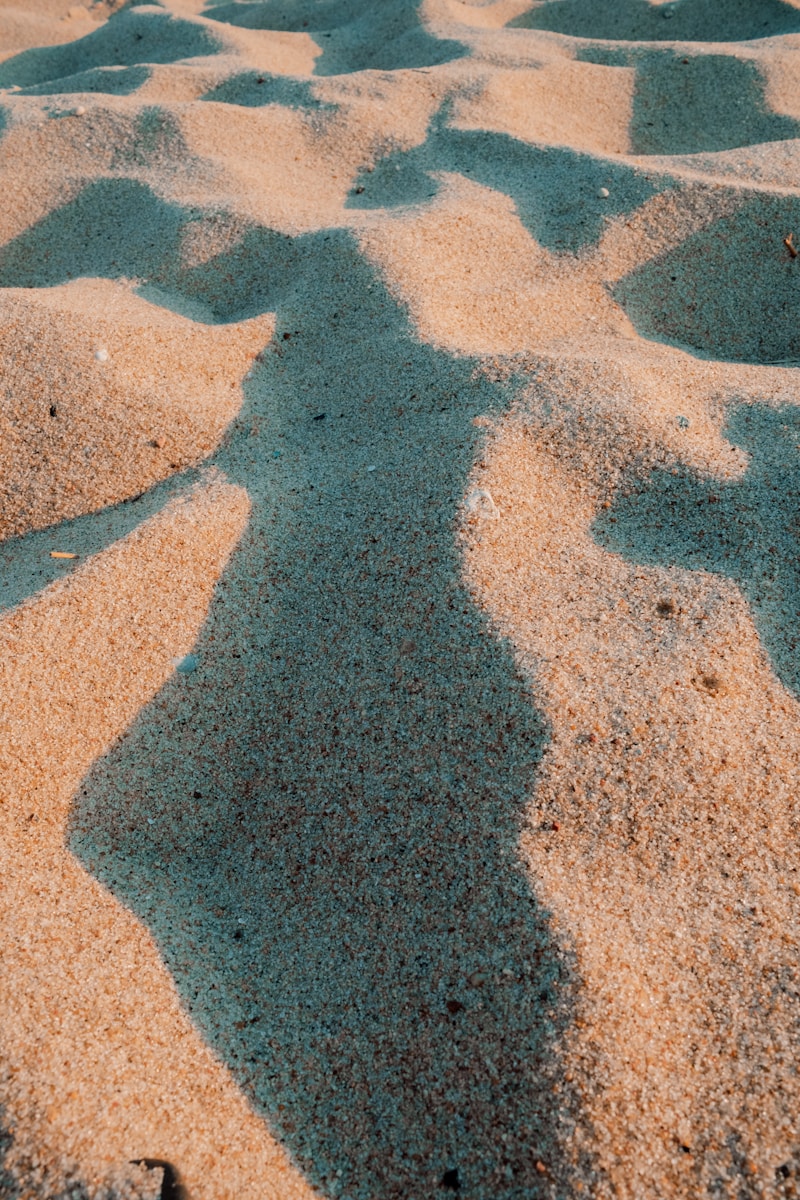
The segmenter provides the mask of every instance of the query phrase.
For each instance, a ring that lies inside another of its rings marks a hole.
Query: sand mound
[[[11,537],[126,500],[181,469],[201,462],[212,451],[241,404],[241,379],[272,330],[271,318],[234,326],[207,328],[137,299],[127,288],[93,280],[46,290],[3,289],[0,342],[5,360],[14,365],[5,375],[0,460],[2,487],[0,535]]]
[[[0,1195],[48,1200],[261,1200],[265,1197],[659,1200],[789,1198],[800,1189],[798,1014],[800,716],[798,690],[800,146],[800,5],[794,0],[387,0],[170,0],[80,5],[0,5],[0,468],[3,882],[0,888]]]

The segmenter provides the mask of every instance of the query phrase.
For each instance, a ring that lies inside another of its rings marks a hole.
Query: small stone
[[[367,472],[369,473],[373,472],[377,469],[375,465],[369,465],[367,468]]]
[[[477,987],[482,986],[486,981],[487,977],[485,972],[479,970],[474,972],[468,977],[468,981],[472,986]]]
[[[678,427],[682,429],[686,429],[690,427],[690,422],[688,418],[680,414],[677,418]]]
[[[728,689],[726,683],[720,676],[713,672],[701,672],[693,681],[696,687],[711,696],[715,696],[724,695]]]
[[[605,186],[598,189],[597,195],[599,199],[608,199],[610,195],[609,191]]]
[[[446,1008],[453,1016],[464,1010],[464,1005],[460,1002],[454,999],[446,1001]]]
[[[196,655],[190,653],[181,659],[175,661],[175,665],[178,672],[185,674],[191,673],[196,670],[199,664],[199,661]]]
[[[454,1191],[460,1191],[461,1184],[457,1168],[452,1168],[445,1171],[442,1177],[440,1185],[443,1188]]]
[[[74,111],[74,115],[79,117],[85,115],[87,110],[84,105],[78,105]]]
[[[109,355],[107,349],[103,347],[99,347],[95,352],[94,356],[97,362],[104,362],[108,361]]]

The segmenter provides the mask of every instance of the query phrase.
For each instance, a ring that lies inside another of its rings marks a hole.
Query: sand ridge
[[[130,3],[0,5],[0,429],[0,588],[3,686],[0,1091],[8,1196],[155,1197],[166,1161],[191,1200],[273,1196],[392,1197],[792,1197],[800,1187],[796,1062],[798,905],[797,449],[800,3],[796,0],[386,0],[170,0]]]

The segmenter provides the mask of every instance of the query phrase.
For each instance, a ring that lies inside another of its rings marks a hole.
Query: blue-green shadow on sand
[[[765,76],[757,63],[726,53],[686,53],[667,47],[655,48],[606,42],[580,47],[577,56],[580,61],[635,70],[633,109],[629,131],[632,153],[652,155],[680,155],[717,152],[767,142],[792,139],[800,136],[800,122],[772,110],[767,101]]]
[[[131,95],[146,83],[151,74],[149,67],[144,66],[95,67],[72,75],[19,89],[18,95],[39,96],[87,93],[117,95]]]
[[[450,105],[444,105],[434,117],[424,144],[411,150],[391,152],[378,161],[372,170],[361,172],[348,196],[347,207],[355,209],[407,206],[428,202],[440,189],[433,172],[454,172],[512,197],[520,219],[536,241],[552,251],[577,253],[598,241],[609,219],[634,210],[670,183],[626,165],[562,147],[534,147],[507,135],[484,131],[464,131],[449,126]],[[601,187],[609,194],[600,196]]]
[[[272,75],[268,72],[247,71],[230,77],[200,98],[205,101],[212,101],[250,107],[262,107],[272,103],[291,108],[335,112],[337,106],[320,101],[314,96],[311,80]]]
[[[730,440],[752,456],[748,471],[740,481],[729,483],[703,479],[687,471],[679,474],[658,470],[630,494],[619,498],[595,520],[592,532],[599,543],[635,562],[706,570],[724,575],[739,585],[751,608],[758,633],[775,670],[786,687],[800,696],[800,661],[797,654],[800,635],[800,408],[744,405],[733,411],[725,431]]]
[[[642,41],[702,41],[719,42],[749,40],[800,32],[800,12],[782,0],[751,0],[744,4],[718,4],[703,0],[677,0],[672,4],[655,5],[646,0],[550,0],[520,15],[509,23],[512,27],[544,29],[586,39]]]
[[[765,193],[757,196],[745,196],[734,211],[706,225],[671,249],[636,268],[614,287],[613,294],[638,330],[646,336],[684,346],[714,359],[768,364],[800,362],[800,258],[792,256],[784,241],[791,233],[800,236],[800,199],[796,195]]]
[[[141,11],[136,7],[126,7],[112,16],[104,25],[82,38],[62,45],[25,50],[0,63],[0,86],[40,87],[55,82],[54,90],[59,91],[58,81],[99,68],[170,63],[184,59],[221,53],[222,44],[206,27],[193,22],[176,18],[167,12]]]
[[[457,41],[436,38],[427,32],[420,17],[418,0],[381,0],[380,5],[367,0],[253,0],[229,0],[223,3],[210,3],[203,14],[216,21],[246,28],[307,33],[319,46],[320,53],[315,62],[314,73],[318,75],[333,75],[365,70],[390,70],[431,67],[462,57],[468,51]]]

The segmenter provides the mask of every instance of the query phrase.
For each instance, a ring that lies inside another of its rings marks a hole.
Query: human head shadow
[[[646,336],[681,345],[716,359],[757,363],[776,363],[800,361],[800,324],[797,320],[797,308],[800,297],[800,259],[793,256],[783,240],[791,233],[800,231],[800,198],[789,195],[762,194],[739,203],[735,211],[708,224],[673,248],[637,267],[614,287],[614,298],[625,310],[637,330]]]
[[[678,474],[662,470],[653,472],[642,486],[617,499],[594,523],[593,535],[600,544],[636,562],[704,570],[724,575],[738,584],[750,605],[758,633],[776,672],[786,687],[800,696],[800,662],[797,651],[800,624],[800,409],[790,406],[741,405],[732,412],[725,432],[731,441],[750,454],[749,468],[741,480],[728,483],[699,477],[687,470]]]
[[[458,41],[437,38],[425,30],[419,14],[419,0],[383,0],[378,6],[371,0],[234,0],[224,3],[211,3],[203,14],[213,20],[245,28],[308,33],[319,45],[321,53],[315,62],[314,73],[318,75],[334,75],[366,70],[408,69],[434,66],[465,56],[466,48]]]
[[[800,12],[782,0],[751,0],[746,4],[727,4],[714,0],[682,0],[678,3],[655,6],[648,0],[551,0],[522,14],[508,23],[512,27],[543,29],[578,37],[608,40],[655,41],[671,40],[724,42],[757,39],[800,31]]]
[[[102,67],[170,63],[193,57],[218,54],[223,45],[205,26],[148,8],[142,12],[136,7],[126,7],[111,16],[104,25],[76,41],[59,45],[25,50],[0,63],[0,86],[18,85],[24,87],[42,85]]]
[[[570,959],[558,946],[518,857],[518,839],[547,732],[507,647],[491,630],[463,586],[454,522],[480,436],[472,418],[505,402],[499,386],[474,377],[474,364],[424,346],[346,232],[290,238],[255,230],[241,255],[227,255],[179,282],[220,319],[249,312],[254,304],[277,310],[277,332],[247,386],[246,407],[213,462],[251,495],[252,518],[220,582],[195,650],[197,671],[174,676],[82,784],[74,809],[69,843],[76,854],[153,932],[191,1017],[322,1194],[366,1198],[444,1195],[448,1186],[475,1200],[543,1196],[563,1172],[555,1079],[574,981]]]
[[[577,252],[598,240],[609,218],[637,209],[665,184],[633,167],[566,148],[532,146],[508,135],[480,130],[460,130],[449,125],[451,106],[448,102],[436,113],[423,144],[410,150],[390,152],[357,178],[346,202],[350,208],[398,207],[423,203],[434,197],[439,189],[434,172],[454,172],[510,196],[525,227],[540,244],[553,251]],[[601,197],[601,187],[610,194]]]
[[[579,60],[604,65],[632,68],[636,71],[629,134],[633,153],[655,155],[709,153],[766,142],[796,138],[800,133],[800,123],[790,117],[772,111],[767,104],[765,79],[757,64],[728,54],[685,54],[668,48],[652,49],[634,46],[591,45],[578,52]],[[730,96],[736,96],[736,103],[730,103]]]

